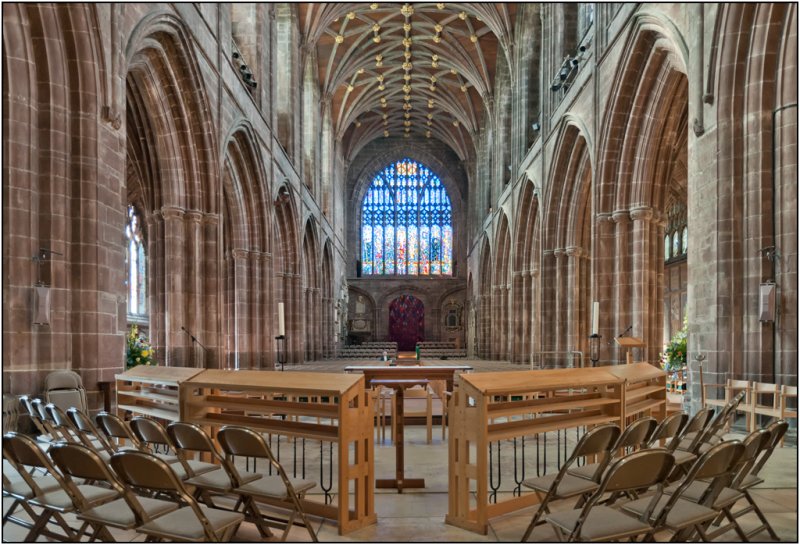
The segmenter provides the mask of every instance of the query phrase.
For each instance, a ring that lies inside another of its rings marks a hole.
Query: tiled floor
[[[425,426],[406,426],[406,472],[408,476],[426,478],[426,489],[408,490],[401,494],[388,490],[375,490],[375,503],[378,520],[376,524],[340,537],[335,523],[327,520],[314,519],[319,539],[326,542],[519,542],[534,510],[530,508],[491,519],[488,535],[480,535],[446,524],[444,520],[448,508],[447,485],[447,442],[442,440],[440,430],[434,427],[433,444],[425,444]],[[797,542],[797,448],[788,446],[777,450],[762,472],[765,482],[753,494],[783,542]],[[395,460],[393,447],[387,442],[375,446],[375,475],[379,478],[392,476]],[[338,371],[354,361],[325,361],[286,369],[307,371]],[[243,524],[234,538],[235,541],[262,541],[253,524]],[[3,530],[3,541],[22,541],[27,531],[8,523]],[[530,541],[555,541],[555,536],[547,524],[535,528]],[[118,541],[143,541],[143,537],[133,532],[111,531]],[[304,528],[293,528],[288,539],[292,541],[311,541]],[[501,368],[520,369],[520,366],[496,362],[481,362],[479,371],[490,367],[494,370]],[[742,519],[746,531],[759,523],[754,514],[748,514]],[[732,532],[721,537],[719,541],[738,541],[736,534]],[[754,537],[755,541],[769,541],[768,533],[764,532]],[[570,502],[554,503],[554,509],[570,507]],[[10,504],[9,499],[3,499],[4,513]]]

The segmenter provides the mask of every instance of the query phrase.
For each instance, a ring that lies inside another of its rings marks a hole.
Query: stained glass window
[[[451,203],[445,187],[437,175],[425,166],[407,158],[388,166],[375,177],[362,202],[361,249],[363,275],[452,275],[453,232]]]
[[[128,205],[127,221],[125,230],[126,242],[126,263],[127,269],[126,282],[128,294],[128,314],[132,315],[143,316],[147,314],[146,298],[146,261],[144,249],[144,240],[140,217],[133,206]]]

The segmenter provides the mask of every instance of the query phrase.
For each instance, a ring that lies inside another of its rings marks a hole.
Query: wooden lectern
[[[634,337],[616,337],[616,343],[627,350],[626,357],[626,363],[629,364],[633,363],[632,349],[637,348],[643,348],[647,345],[642,339]]]

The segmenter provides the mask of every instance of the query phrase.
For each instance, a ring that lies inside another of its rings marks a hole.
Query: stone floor
[[[336,524],[327,520],[313,519],[321,542],[519,542],[534,510],[530,508],[491,519],[488,534],[480,535],[444,523],[447,510],[447,443],[442,439],[440,429],[434,426],[432,445],[425,444],[425,426],[406,425],[406,476],[425,478],[426,489],[406,490],[402,495],[394,491],[375,489],[375,503],[378,520],[376,524],[339,537]],[[787,443],[786,447],[777,449],[762,472],[765,482],[752,493],[783,542],[797,542],[798,535],[797,516],[797,448]],[[377,478],[394,476],[395,450],[388,440],[375,445],[375,474]],[[362,362],[335,360],[287,367],[285,371],[341,371],[344,366]],[[262,541],[254,525],[245,523],[234,537],[234,541]],[[22,541],[27,530],[8,523],[3,530],[3,541]],[[548,525],[541,525],[530,536],[533,542],[556,541],[555,536]],[[505,362],[478,362],[475,371],[522,368]],[[117,541],[143,541],[143,537],[134,533],[112,530]],[[289,541],[310,541],[308,533],[302,528],[292,528]],[[754,514],[748,514],[742,520],[745,530],[755,527],[758,522]],[[721,537],[718,541],[738,541],[734,531]],[[769,541],[769,535],[764,532],[754,537],[755,541]],[[553,503],[554,509],[571,507],[569,502]],[[555,447],[551,441],[547,451],[553,460]],[[10,504],[9,499],[3,499],[4,513]],[[566,448],[571,449],[574,442],[572,435]]]

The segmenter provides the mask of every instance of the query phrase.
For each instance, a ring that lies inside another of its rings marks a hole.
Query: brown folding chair
[[[664,442],[663,447],[672,452],[676,449],[680,439],[680,432],[688,420],[688,415],[684,412],[677,412],[668,416],[661,421],[650,437],[647,443],[647,448],[656,448],[662,446],[660,443]]]
[[[535,526],[545,521],[540,521],[542,516],[549,513],[549,502],[556,500],[578,497],[582,500],[598,488],[600,476],[610,457],[610,449],[620,436],[620,428],[614,424],[604,424],[587,431],[579,440],[570,457],[566,460],[557,474],[551,474],[524,480],[522,485],[535,491],[542,498],[538,509],[532,518],[522,538],[523,542],[527,541]],[[590,479],[569,475],[569,470],[578,462],[579,458],[601,454],[601,462],[595,465],[595,471]]]
[[[39,517],[27,502],[38,493],[28,484],[31,480],[36,483],[36,487],[43,492],[60,489],[60,483],[51,475],[35,475],[20,464],[17,464],[12,453],[7,453],[8,445],[3,443],[3,457],[8,463],[8,467],[4,467],[2,477],[2,496],[10,498],[12,502],[2,518],[3,528],[8,521],[29,529],[33,527],[33,523],[13,515],[18,508],[22,508],[34,522]]]
[[[114,539],[104,528],[108,526],[125,530],[130,530],[148,522],[152,519],[178,509],[179,505],[175,502],[137,496],[129,489],[125,487],[111,471],[105,461],[94,451],[83,445],[64,443],[59,443],[51,448],[49,454],[66,479],[77,478],[95,482],[102,482],[119,495],[118,499],[93,507],[79,492],[77,495],[80,506],[77,517],[95,528],[95,533],[91,535],[89,542],[100,536],[104,540]]]
[[[229,495],[233,493],[233,489],[262,477],[257,473],[250,473],[240,474],[231,461],[222,456],[209,435],[201,427],[194,424],[183,422],[173,422],[167,426],[167,432],[175,447],[178,455],[190,459],[193,452],[202,453],[209,457],[215,462],[213,470],[200,473],[185,480],[183,484],[195,487],[196,491],[195,496],[211,507],[215,507],[211,494]],[[240,498],[233,510],[237,510],[241,502]]]
[[[47,456],[32,438],[13,432],[5,434],[3,446],[5,456],[20,466],[33,466],[44,470],[59,483],[59,488],[45,490],[41,489],[35,480],[23,474],[23,478],[34,493],[27,501],[29,506],[42,509],[24,540],[28,542],[36,540],[38,536],[43,535],[60,540],[79,541],[90,524],[84,523],[79,530],[70,527],[63,514],[78,512],[84,507],[100,505],[118,498],[118,493],[111,489],[85,484],[77,484],[61,475]],[[46,529],[46,525],[51,522],[56,524],[64,531],[64,535],[53,534]]]
[[[185,506],[153,519],[137,527],[137,531],[158,540],[187,541],[191,542],[214,541],[229,541],[236,531],[244,518],[243,514],[225,510],[215,509],[200,505],[187,491],[171,467],[158,457],[147,452],[135,451],[122,451],[112,456],[110,461],[112,467],[123,483],[133,488],[176,496]]]
[[[639,448],[646,444],[649,438],[657,426],[657,422],[655,418],[647,416],[638,419],[629,424],[622,432],[617,440],[610,450],[612,457],[610,462],[602,462],[606,469],[618,458],[628,453],[628,449],[634,449]],[[599,465],[598,463],[590,463],[579,467],[577,466],[568,470],[570,475],[593,480]]]
[[[142,416],[138,416],[131,419],[130,424],[132,431],[139,441],[140,445],[147,447],[151,453],[162,459],[170,465],[182,481],[200,474],[218,469],[218,465],[181,456],[165,428],[158,421]]]
[[[711,507],[725,482],[733,471],[745,447],[738,441],[726,441],[711,448],[694,463],[684,479],[676,486],[671,487],[671,495],[665,494],[654,501],[658,502],[653,507],[653,497],[644,497],[622,505],[621,510],[637,517],[642,517],[649,511],[653,529],[642,541],[653,541],[656,532],[671,531],[673,536],[672,541],[684,541],[696,532],[706,541],[705,526],[718,516],[719,511]],[[702,479],[707,480],[700,496],[693,501],[685,497],[690,486]]]
[[[260,530],[265,524],[269,524],[256,503],[260,502],[278,506],[291,510],[291,514],[284,527],[281,541],[285,541],[295,519],[299,516],[313,541],[318,541],[316,534],[302,506],[301,500],[307,491],[317,486],[313,481],[288,477],[282,465],[275,459],[269,446],[261,435],[249,429],[235,426],[225,426],[218,433],[218,440],[227,457],[239,456],[266,459],[277,473],[277,476],[265,476],[237,487],[233,492],[239,495],[245,507],[245,511],[253,517]]]
[[[76,432],[81,438],[81,443],[85,445],[90,443],[95,445],[99,455],[106,460],[112,455],[118,451],[119,447],[113,442],[108,439],[106,435],[100,432],[89,417],[79,409],[73,407],[67,410],[67,416],[71,421]]]
[[[109,442],[116,445],[115,447],[118,451],[126,442],[131,447],[137,450],[141,448],[138,440],[127,425],[124,420],[113,414],[103,411],[96,415],[95,419],[99,430],[105,435]]]
[[[49,443],[51,441],[52,437],[48,428],[42,420],[41,416],[33,406],[32,399],[28,395],[19,396],[20,403],[31,420],[38,433],[37,440],[42,443]]]
[[[684,468],[697,459],[696,451],[700,441],[702,433],[706,426],[713,417],[714,411],[704,407],[698,410],[681,431],[676,448],[672,451],[675,458],[675,473],[679,475],[685,472]]]
[[[59,431],[64,436],[70,436],[69,442],[74,442],[82,444],[96,451],[107,460],[109,456],[105,451],[104,445],[102,441],[96,438],[92,438],[85,434],[79,432],[74,425],[61,408],[51,403],[45,406],[45,410],[49,417],[49,419],[55,429]]]
[[[743,541],[749,541],[750,538],[764,530],[768,531],[772,539],[779,540],[779,538],[761,510],[752,498],[744,483],[756,464],[760,454],[768,448],[772,439],[770,430],[757,430],[749,435],[743,442],[745,449],[740,458],[731,483],[722,490],[713,505],[715,509],[721,510],[722,514],[717,520],[727,519],[728,523],[707,536],[712,539],[721,536],[733,528]],[[754,512],[761,522],[759,527],[749,532],[744,531],[737,519],[750,512]],[[735,513],[732,510],[736,503],[743,499],[749,504],[744,508]]]
[[[554,529],[561,542],[565,534],[568,541],[613,541],[650,533],[653,529],[649,522],[651,512],[662,493],[663,485],[674,464],[674,456],[664,449],[645,449],[625,456],[613,463],[606,473],[597,490],[581,508],[550,514],[546,519]],[[656,486],[654,498],[649,498],[650,508],[639,516],[635,518],[614,508],[598,504],[604,494],[617,495],[649,488]]]

